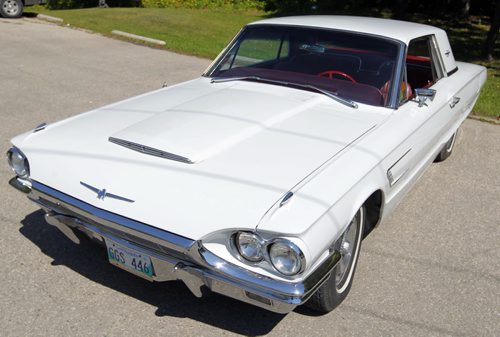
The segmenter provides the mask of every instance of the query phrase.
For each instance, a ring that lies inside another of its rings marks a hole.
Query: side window
[[[414,89],[419,88],[426,88],[430,87],[444,76],[439,61],[432,36],[424,37],[412,40],[409,45],[406,60],[406,78],[403,82],[400,94],[400,101],[403,102],[412,98]]]

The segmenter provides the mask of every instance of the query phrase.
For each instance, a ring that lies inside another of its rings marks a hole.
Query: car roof
[[[325,15],[312,15],[308,16],[294,16],[266,19],[251,23],[251,25],[260,24],[271,24],[284,25],[303,26],[323,28],[351,31],[382,36],[398,40],[408,44],[410,40],[422,36],[434,34],[441,35],[444,31],[436,27],[410,22],[396,20],[366,17]]]

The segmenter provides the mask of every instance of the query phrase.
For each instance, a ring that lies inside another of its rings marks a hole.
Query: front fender
[[[362,147],[355,146],[340,156],[309,181],[298,189],[290,200],[281,207],[277,204],[268,213],[263,221],[259,225],[257,229],[299,237],[307,245],[310,255],[309,271],[327,255],[330,246],[339,238],[358,210],[376,191],[380,191],[383,197],[388,184],[385,172],[381,167],[379,157]],[[364,163],[364,165],[355,165],[351,163]]]

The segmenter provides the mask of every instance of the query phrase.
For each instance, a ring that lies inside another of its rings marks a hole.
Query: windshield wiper
[[[358,108],[358,104],[352,100],[341,97],[334,93],[324,89],[322,89],[313,85],[296,83],[284,81],[268,79],[253,75],[248,76],[234,77],[216,77],[211,79],[211,83],[218,83],[234,81],[247,80],[262,82],[281,85],[285,86],[301,88],[311,90],[316,92],[321,93],[338,102],[352,108]]]
[[[317,92],[321,93],[333,99],[338,102],[350,107],[353,108],[357,109],[358,108],[358,104],[352,100],[345,98],[341,97],[334,93],[327,90],[322,89],[313,85],[301,84],[297,84],[293,83],[292,85],[295,86],[310,89]]]
[[[211,78],[211,83],[220,83],[234,81],[246,80],[265,81],[272,81],[270,80],[262,79],[262,78],[258,76],[253,75],[251,76],[229,77],[217,77]]]

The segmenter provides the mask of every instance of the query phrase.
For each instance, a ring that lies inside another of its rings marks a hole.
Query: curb
[[[496,118],[492,117],[479,116],[475,115],[469,115],[468,118],[471,119],[475,120],[489,123],[497,125],[500,125],[500,117]]]
[[[44,20],[51,22],[60,23],[62,23],[64,20],[60,18],[47,15],[43,14],[37,14],[36,18]]]
[[[163,46],[167,43],[164,41],[146,37],[125,32],[117,30],[114,30],[110,33],[112,34],[120,36],[138,40],[154,44]]]

